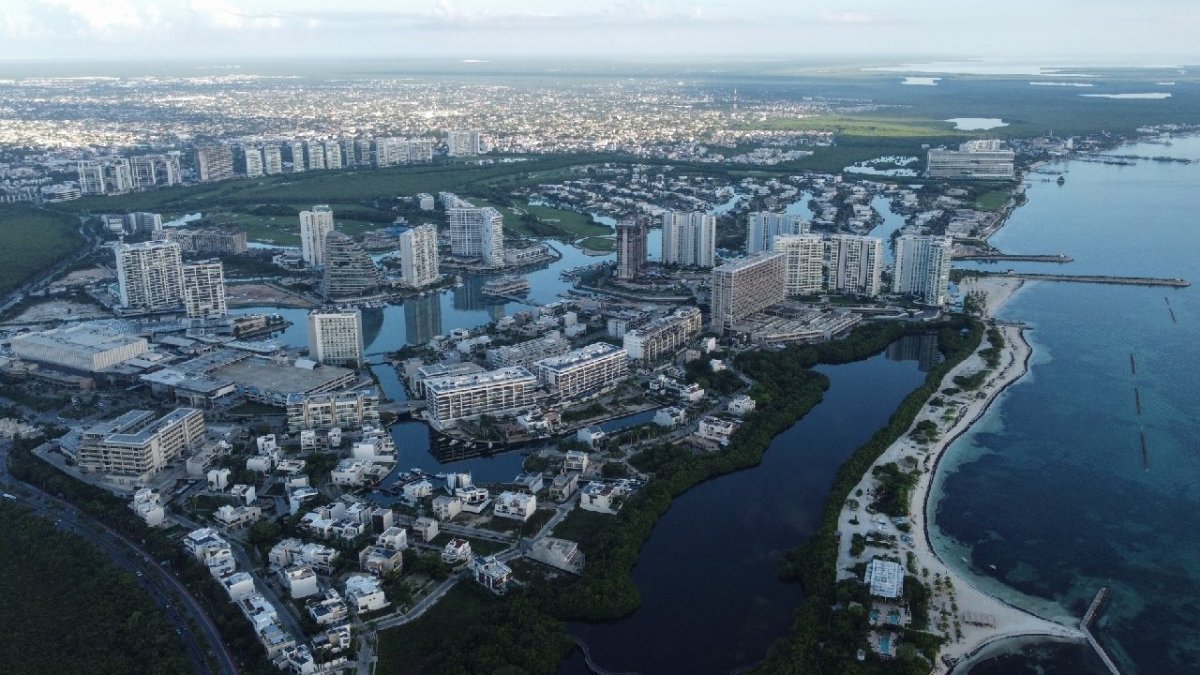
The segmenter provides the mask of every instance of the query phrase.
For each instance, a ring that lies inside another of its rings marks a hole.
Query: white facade
[[[945,300],[948,289],[951,264],[952,242],[951,238],[936,236],[904,235],[896,240],[896,259],[892,287],[893,293],[915,296],[919,303],[929,305],[941,305]]]
[[[714,417],[704,417],[699,422],[697,435],[702,438],[715,442],[723,446],[728,445],[731,440],[732,436],[739,426],[736,422]]]
[[[157,419],[151,411],[133,410],[109,421],[96,424],[83,431],[78,456],[78,467],[85,472],[101,473],[111,480],[126,483],[148,480],[184,451],[198,447],[204,441],[205,423],[202,411],[191,408],[180,408]]]
[[[623,338],[623,346],[631,359],[644,364],[653,363],[665,356],[673,355],[679,348],[699,335],[703,327],[701,310],[694,307],[683,307],[675,310],[673,314],[653,321],[643,326],[627,331]]]
[[[139,356],[148,350],[148,343],[143,337],[126,335],[103,324],[82,324],[14,337],[11,342],[12,353],[18,358],[82,372],[99,372]]]
[[[671,264],[689,267],[713,267],[715,259],[715,217],[701,212],[688,212],[666,211],[663,216],[661,261],[665,264]]]
[[[451,157],[457,157],[476,156],[482,152],[480,134],[477,130],[452,130],[447,133],[447,139],[448,155]]]
[[[992,139],[969,141],[961,145],[958,150],[934,149],[928,150],[927,174],[933,178],[1003,180],[1015,178],[1015,153],[1011,150],[1006,150],[1001,147],[1001,141]]]
[[[536,495],[514,492],[502,492],[497,498],[494,508],[494,514],[499,517],[528,522],[536,510],[537,506]]]
[[[880,238],[851,235],[833,235],[829,239],[828,287],[830,291],[874,297],[879,294],[881,287],[881,273],[883,265],[883,242]]]
[[[399,236],[399,257],[401,264],[401,284],[415,288],[423,287],[439,279],[438,236],[436,227],[427,224],[407,229]]]
[[[357,613],[367,612],[382,609],[390,604],[386,599],[384,592],[381,587],[379,579],[373,576],[359,575],[352,575],[345,581],[345,596],[348,603]]]
[[[118,244],[114,246],[115,258],[121,303],[124,308],[142,311],[154,311],[176,309],[183,303],[183,266],[179,244],[168,242],[143,242],[134,244]]]
[[[429,404],[427,412],[431,425],[440,430],[453,426],[460,420],[475,418],[485,414],[512,414],[532,406],[538,381],[525,367],[509,367],[477,374],[426,379],[424,386]]]
[[[315,595],[319,592],[318,579],[316,574],[312,568],[306,565],[302,565],[285,570],[282,574],[292,599],[296,599]]]
[[[610,388],[625,378],[628,371],[628,353],[622,348],[603,342],[599,342],[571,351],[566,354],[537,361],[538,379],[544,386],[566,398],[576,397],[596,393]]]
[[[218,260],[184,265],[182,269],[183,279],[183,297],[185,309],[189,318],[225,317],[227,313],[226,294],[222,263]]]
[[[711,296],[711,327],[714,332],[722,333],[747,316],[786,299],[786,277],[785,256],[781,253],[761,252],[754,255],[727,263],[713,270]]]
[[[456,256],[479,258],[484,265],[499,267],[504,266],[504,239],[502,214],[494,208],[454,207],[446,210],[448,222],[452,254]]]
[[[825,242],[819,234],[782,234],[774,237],[771,250],[785,255],[786,285],[787,295],[807,295],[821,292],[823,283],[823,266],[825,254]]]
[[[799,235],[808,233],[808,223],[799,216],[786,214],[766,212],[754,212],[749,214],[748,219],[746,253],[748,255],[763,251],[775,251],[775,237],[779,235]]]
[[[339,365],[356,367],[362,362],[363,350],[361,312],[357,309],[349,311],[323,312],[316,309],[308,315],[308,343],[310,356],[313,360],[330,365]]]
[[[325,243],[326,235],[335,229],[334,219],[332,209],[327,205],[316,205],[309,211],[301,211],[299,215],[300,223],[301,251],[302,258],[306,264],[316,267],[324,267],[326,260]]]

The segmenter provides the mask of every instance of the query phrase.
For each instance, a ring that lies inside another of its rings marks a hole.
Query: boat
[[[531,285],[527,279],[520,277],[502,277],[497,279],[493,279],[485,282],[481,290],[481,294],[489,296],[521,296],[526,294],[530,291]]]
[[[1057,179],[1056,183],[1061,186],[1065,184],[1065,179],[1061,174]]]

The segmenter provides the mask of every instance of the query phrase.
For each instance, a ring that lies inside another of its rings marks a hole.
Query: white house
[[[673,406],[658,409],[652,421],[657,425],[669,428],[672,428],[686,422],[687,414],[684,408]]]
[[[415,503],[421,499],[433,495],[433,485],[427,480],[422,479],[403,486],[402,493],[405,500],[410,503]]]
[[[251,506],[257,498],[255,485],[235,484],[230,490],[230,496],[240,501],[246,506]]]
[[[500,494],[496,501],[494,512],[496,516],[527,522],[536,510],[537,500],[535,495],[530,494],[506,491]]]
[[[255,593],[256,589],[252,575],[245,572],[237,572],[222,579],[221,582],[230,600],[235,602],[251,594]]]
[[[469,568],[476,581],[496,594],[501,594],[505,593],[509,584],[512,580],[512,570],[493,556],[477,556],[470,561]]]
[[[240,529],[251,525],[259,520],[261,516],[261,508],[254,506],[248,506],[240,505],[235,507],[227,504],[218,508],[212,517],[221,524],[231,529]]]
[[[379,579],[373,576],[359,575],[352,575],[345,581],[345,591],[347,603],[358,613],[374,611],[382,609],[390,604],[387,600],[381,587]]]
[[[336,589],[331,588],[320,597],[309,602],[306,606],[308,613],[319,626],[324,626],[342,623],[348,619],[349,613],[348,606]]]
[[[579,429],[576,434],[576,439],[580,442],[585,443],[588,447],[593,449],[602,444],[607,440],[608,434],[598,427],[590,426]]]
[[[371,574],[384,575],[400,568],[402,564],[402,552],[398,549],[380,545],[371,545],[364,548],[359,554],[359,565],[362,570]]]
[[[578,484],[580,475],[578,472],[565,472],[555,476],[548,490],[548,494],[551,499],[560,502],[564,502],[570,498],[578,488]]]
[[[158,493],[148,488],[141,488],[135,494],[130,507],[149,527],[157,527],[162,524],[165,518],[165,512]]]
[[[292,598],[296,599],[316,595],[319,591],[317,574],[309,565],[299,565],[283,571],[284,581],[288,588]]]
[[[471,560],[472,554],[472,550],[469,541],[465,539],[455,538],[448,542],[444,548],[442,554],[442,561],[452,565]]]
[[[440,496],[432,499],[432,509],[435,516],[439,521],[448,521],[453,519],[459,515],[463,509],[463,501],[456,496]]]
[[[719,444],[723,446],[728,445],[734,433],[739,427],[738,423],[732,421],[710,416],[706,416],[700,420],[697,433],[699,437]]]
[[[439,535],[439,528],[438,521],[432,518],[422,517],[415,520],[413,526],[414,534],[420,537],[422,541],[429,543]]]
[[[589,464],[589,456],[586,452],[578,451],[567,451],[564,455],[564,462],[563,469],[566,471],[576,471],[582,473],[586,471]]]
[[[400,550],[407,548],[407,533],[404,528],[396,526],[392,526],[383,531],[377,536],[376,541],[377,545]]]
[[[320,494],[315,488],[309,487],[299,487],[289,491],[289,512],[293,515],[300,512],[304,508],[304,504],[317,498]]]
[[[580,509],[602,513],[615,514],[619,510],[625,499],[632,490],[627,481],[618,481],[613,483],[597,482],[588,483],[580,492]]]
[[[270,473],[274,467],[274,459],[268,455],[254,455],[246,459],[246,469],[252,471],[259,473]]]
[[[736,396],[731,399],[727,406],[727,411],[732,414],[736,415],[740,417],[744,417],[755,410],[756,402],[748,395],[742,394]]]
[[[209,471],[207,475],[208,487],[209,491],[223,491],[229,486],[229,477],[231,473],[229,469],[214,469]]]
[[[331,477],[333,484],[341,486],[355,486],[362,485],[365,481],[367,465],[365,461],[354,459],[342,459],[331,472]]]

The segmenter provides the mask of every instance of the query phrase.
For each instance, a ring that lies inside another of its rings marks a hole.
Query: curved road
[[[15,504],[24,505],[38,515],[53,521],[58,528],[88,541],[111,559],[117,566],[135,573],[140,584],[176,628],[197,673],[210,673],[210,666],[204,655],[206,649],[217,658],[220,674],[235,675],[239,672],[211,619],[194,598],[178,580],[153,562],[147,553],[137,545],[67,502],[56,498],[27,483],[20,481],[7,472],[8,444],[0,445],[0,485],[20,498]],[[197,636],[189,617],[199,626],[203,635]]]

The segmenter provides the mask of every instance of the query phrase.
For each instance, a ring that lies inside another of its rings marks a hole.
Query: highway
[[[197,673],[210,673],[211,668],[204,655],[206,651],[217,658],[220,674],[235,675],[238,671],[234,659],[225,646],[212,620],[180,582],[156,564],[142,548],[70,504],[17,479],[7,472],[9,444],[0,444],[0,485],[19,498],[16,504],[24,505],[38,515],[54,522],[59,529],[79,537],[92,544],[111,559],[116,565],[135,574],[139,583],[163,611],[168,621],[173,624]],[[201,635],[197,635],[189,618],[201,628]]]

